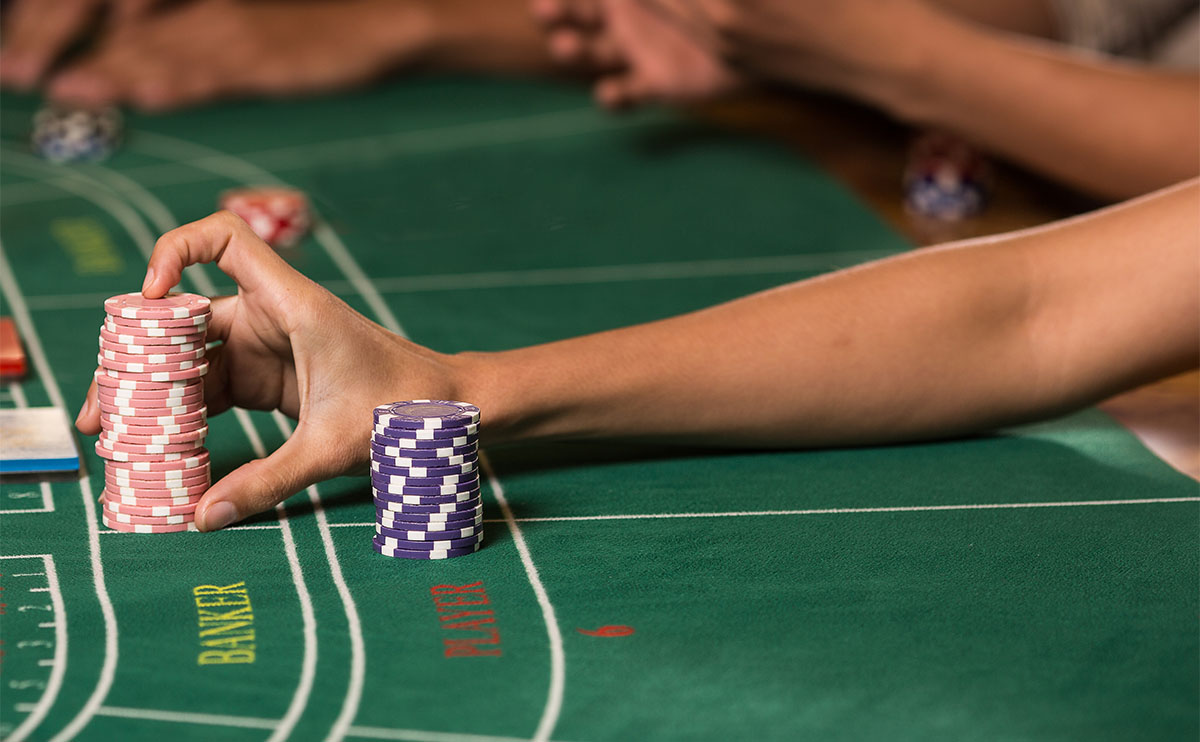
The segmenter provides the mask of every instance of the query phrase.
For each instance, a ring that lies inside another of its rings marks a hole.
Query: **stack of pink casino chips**
[[[211,312],[209,299],[194,294],[172,294],[160,299],[147,299],[137,292],[108,298],[105,303],[107,315],[100,332],[96,378],[102,430],[95,451],[106,460],[102,518],[105,525],[116,530],[140,533],[162,533],[195,530],[194,517],[197,503],[210,484],[209,453],[203,446],[208,432],[203,384],[208,365],[205,359],[205,336]]]

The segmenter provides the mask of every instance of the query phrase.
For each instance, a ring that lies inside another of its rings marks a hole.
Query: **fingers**
[[[0,54],[0,81],[21,88],[29,88],[36,84],[59,55],[77,36],[98,10],[98,0],[56,0],[52,2],[37,0],[25,0],[15,4],[5,19],[4,49]]]
[[[586,49],[587,55],[587,64],[592,68],[598,71],[605,71],[617,69],[623,67],[625,63],[624,53],[617,42],[610,35],[602,33],[596,35]]]
[[[220,414],[233,406],[231,399],[231,391],[228,368],[228,360],[224,346],[219,345],[208,350],[206,357],[209,368],[205,378],[204,389],[204,398],[208,417],[213,417]]]
[[[548,38],[548,45],[551,56],[555,61],[561,64],[576,64],[581,61],[585,44],[584,35],[575,29],[563,28],[552,32]]]
[[[308,486],[341,472],[346,466],[337,456],[338,443],[309,435],[303,423],[282,446],[269,456],[243,465],[212,485],[200,501],[196,511],[196,526],[202,531],[218,530],[252,515],[267,510]]]
[[[89,56],[68,67],[49,81],[47,92],[50,97],[80,105],[97,105],[116,102],[126,102],[144,110],[163,110],[180,106],[193,95],[191,79],[195,73],[187,72],[177,57],[150,39],[126,34],[116,36]]]
[[[612,110],[624,109],[655,98],[657,91],[651,86],[634,74],[607,76],[598,81],[594,87],[593,92],[595,99],[602,107]]]
[[[75,424],[80,433],[87,435],[97,435],[100,431],[100,413],[97,392],[97,384],[94,377],[86,395],[84,403],[77,416]]]
[[[46,90],[49,97],[57,101],[62,101],[84,106],[102,105],[121,99],[121,88],[106,72],[103,60],[92,59],[72,66],[54,77],[49,83]]]
[[[598,0],[534,0],[531,7],[535,17],[548,27],[547,45],[552,58],[560,64],[578,67],[591,73],[600,73],[616,69],[624,64],[624,56],[616,42],[606,30],[603,11]]]
[[[151,8],[159,3],[159,0],[112,0],[112,10],[115,17],[120,21],[130,20],[146,14]]]
[[[210,366],[205,382],[205,400],[209,416],[214,416],[230,408],[232,405],[225,343],[229,338],[237,309],[238,296],[215,297],[211,301],[211,313],[206,340],[207,344],[219,343],[208,348],[205,359]]]
[[[0,54],[0,82],[24,89],[30,88],[43,78],[54,63],[100,14],[104,0],[56,0],[49,2],[27,0],[15,4],[5,19],[4,47]],[[51,92],[51,97],[86,105],[113,102],[117,97],[117,89],[112,80],[101,75],[91,74],[70,82],[57,94]],[[111,10],[109,21],[119,27],[126,25],[147,13],[160,0],[110,0]]]
[[[208,323],[206,339],[206,343],[224,342],[228,339],[237,311],[238,297],[234,296],[211,297],[210,304],[211,315]]]
[[[168,232],[159,239],[150,258],[141,293],[148,298],[161,298],[181,279],[183,269],[192,264],[213,262],[243,290],[252,292],[263,286],[278,288],[294,282],[298,276],[275,252],[253,233],[247,224],[231,212],[223,211]]]
[[[567,24],[583,26],[593,26],[600,23],[602,15],[599,0],[532,0],[530,7],[534,18],[545,25],[552,26]]]
[[[594,32],[583,32],[570,28],[561,28],[550,33],[548,41],[549,50],[553,59],[561,64],[578,66],[595,73],[600,73],[617,69],[625,65],[624,55],[620,47],[613,38],[602,29]]]

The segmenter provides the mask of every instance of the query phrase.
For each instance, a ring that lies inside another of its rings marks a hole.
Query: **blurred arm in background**
[[[282,96],[328,91],[367,83],[401,69],[423,67],[517,73],[544,72],[551,69],[538,30],[522,0],[267,0],[263,2],[205,0],[177,3],[145,0],[16,0],[6,15],[0,65],[0,83],[25,90],[42,84],[51,97],[75,104],[127,103],[150,111],[173,108],[229,97]],[[79,54],[68,53],[91,32],[90,47]]]
[[[559,61],[587,68],[599,76],[594,92],[603,106],[622,107],[652,100],[699,100],[758,80],[837,93],[871,104],[908,123],[950,130],[979,145],[1082,190],[1114,199],[1137,195],[1194,176],[1200,167],[1200,80],[1193,70],[1171,69],[1119,59],[1038,38],[1057,35],[1083,44],[1089,29],[1129,27],[1129,38],[1151,25],[1172,21],[1196,4],[1189,0],[1145,0],[1141,3],[1109,2],[1107,16],[1093,8],[1091,20],[1069,3],[1052,4],[1049,0],[840,0],[834,4],[786,0],[533,0],[533,12],[549,28],[549,52]],[[1182,25],[1200,23],[1183,16]]]

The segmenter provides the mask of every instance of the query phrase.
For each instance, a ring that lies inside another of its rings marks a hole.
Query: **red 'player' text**
[[[438,585],[431,588],[431,594],[443,629],[457,634],[443,639],[445,657],[469,657],[502,656],[500,636],[493,611],[489,608],[481,608],[491,603],[481,581],[465,585]]]

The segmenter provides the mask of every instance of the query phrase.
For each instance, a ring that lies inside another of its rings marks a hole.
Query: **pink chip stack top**
[[[102,430],[95,451],[106,460],[102,523],[115,530],[142,533],[162,533],[194,530],[195,507],[210,483],[209,456],[204,444],[208,432],[203,387],[208,365],[205,359],[205,335],[211,314],[209,299],[194,294],[170,294],[161,299],[145,299],[139,292],[111,297],[104,303],[107,315],[100,333],[96,378]]]

